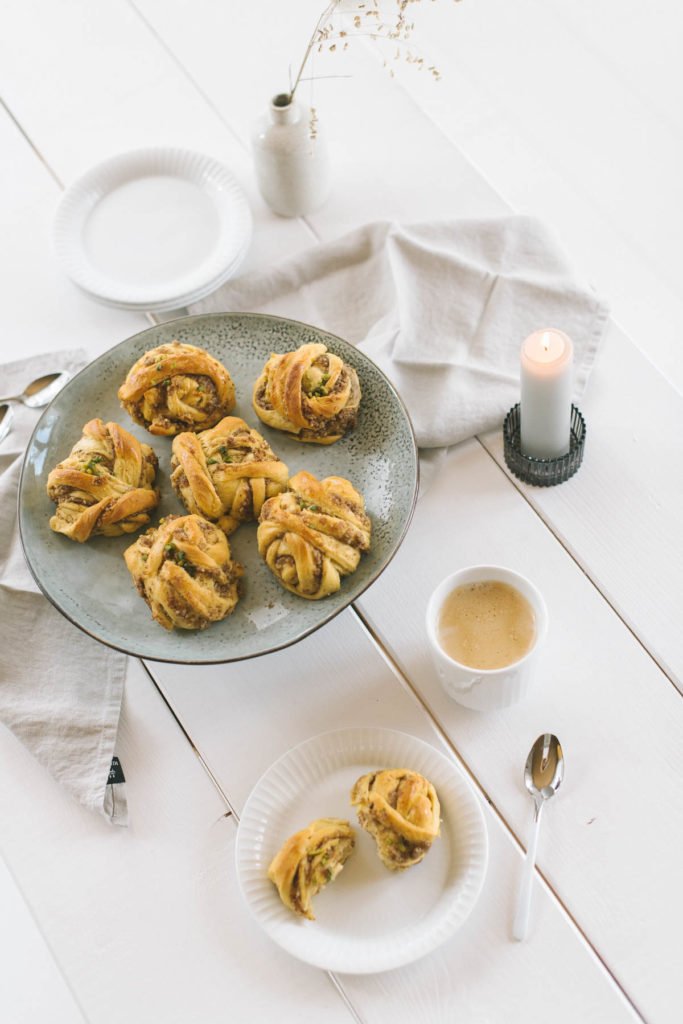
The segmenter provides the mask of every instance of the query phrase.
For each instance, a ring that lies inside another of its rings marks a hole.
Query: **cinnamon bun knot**
[[[281,354],[272,354],[255,384],[253,394],[253,406],[260,419],[270,427],[287,432],[302,441],[323,444],[332,444],[355,426],[361,397],[360,383],[354,369],[320,343],[307,343],[296,350]]]
[[[351,792],[351,803],[358,808],[358,822],[375,840],[379,857],[389,870],[403,870],[420,862],[440,833],[440,803],[433,785],[421,775],[407,769],[392,769],[367,774],[358,779]]]
[[[211,427],[234,408],[235,402],[234,384],[226,368],[203,349],[187,344],[174,341],[148,351],[132,366],[117,393],[122,405],[133,419],[155,435],[173,436],[184,431],[199,431]]]
[[[259,552],[271,570],[285,588],[309,600],[316,600],[338,591],[342,578],[356,570],[362,553],[370,549],[371,523],[365,511],[363,498],[346,479],[331,476],[321,481],[303,470],[289,480],[289,490],[268,500],[261,511],[257,536]]]
[[[124,553],[125,561],[139,592],[151,609],[153,617],[166,629],[200,630],[223,619],[233,612],[239,597],[238,586],[243,567],[232,561],[229,544],[225,535],[217,526],[195,515],[180,516],[170,515],[143,534]]]
[[[82,437],[73,447],[69,456],[49,473],[46,492],[58,507],[50,520],[51,529],[79,542],[86,542],[91,536],[102,535],[111,537],[134,532],[150,522],[149,512],[159,503],[159,492],[154,487],[157,458],[151,447],[139,441],[118,424],[111,422],[105,424],[98,418],[85,423]]]
[[[353,851],[355,844],[355,834],[348,821],[334,818],[322,818],[315,821],[286,840],[269,867],[268,877],[276,885],[282,902],[298,915],[313,920],[312,898],[325,886],[335,879]]]
[[[274,453],[264,438],[238,417],[225,417],[214,427],[198,434],[182,433],[173,440],[171,484],[188,511],[216,523],[229,535],[240,523],[257,519],[265,501],[284,490],[288,479],[288,468]]]

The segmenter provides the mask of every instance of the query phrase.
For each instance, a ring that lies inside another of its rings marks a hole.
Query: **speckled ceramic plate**
[[[253,789],[241,815],[235,852],[238,877],[244,898],[257,922],[274,941],[296,957],[323,969],[352,973],[370,973],[393,969],[426,955],[449,938],[466,920],[476,903],[484,883],[488,856],[488,839],[483,813],[472,785],[458,765],[425,742],[404,733],[378,728],[352,728],[318,735],[293,748],[269,768]],[[354,852],[337,879],[314,899],[315,922],[296,917],[281,901],[267,874],[270,862],[286,838],[319,817],[340,817],[356,824],[356,814],[349,801],[350,789],[360,776],[371,770],[404,766],[425,775],[436,787],[441,807],[441,833],[421,863],[403,872],[390,872],[379,861],[373,839],[358,827]]]
[[[398,549],[411,519],[417,491],[418,463],[416,446],[408,414],[392,385],[369,358],[341,339],[305,324],[266,315],[225,313],[188,317],[151,328],[119,344],[87,366],[65,386],[40,419],[26,452],[20,488],[19,517],[22,543],[29,566],[43,593],[67,618],[99,641],[134,655],[160,661],[201,664],[233,661],[260,655],[294,643],[333,618],[376,579]],[[163,495],[157,514],[185,513],[170,484],[171,439],[154,437],[132,422],[117,400],[117,390],[133,362],[149,349],[175,339],[203,347],[228,367],[238,392],[235,413],[257,428],[287,465],[291,475],[305,468],[320,478],[336,474],[348,478],[364,496],[373,527],[372,548],[336,594],[312,603],[282,589],[258,555],[255,524],[244,524],[229,538],[233,555],[245,568],[243,595],[233,615],[203,631],[164,631],[136,592],[122,556],[133,537],[94,538],[82,546],[51,530],[48,524],[54,508],[45,491],[48,474],[81,436],[82,426],[93,417],[116,421],[153,447],[160,459],[157,481]],[[320,340],[357,370],[363,393],[357,428],[331,447],[300,443],[260,423],[251,406],[252,386],[270,353],[290,350]]]

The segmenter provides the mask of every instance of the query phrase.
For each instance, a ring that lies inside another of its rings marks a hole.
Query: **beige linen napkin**
[[[129,817],[122,769],[114,754],[126,668],[126,657],[90,639],[53,608],[40,593],[23,558],[17,519],[17,497],[23,452],[42,410],[31,410],[14,403],[13,431],[0,445],[0,618],[3,640],[0,658],[0,721],[14,733],[42,765],[84,805],[103,814],[112,823],[126,825]],[[73,373],[85,364],[85,353],[76,351],[40,356],[0,367],[0,395],[20,393],[26,384],[48,371],[66,369]],[[50,506],[46,496],[46,530]]]
[[[573,339],[575,351],[575,399],[582,394],[607,322],[607,306],[587,285],[577,280],[554,239],[538,220],[523,215],[499,218],[404,225],[384,222],[367,225],[333,242],[322,244],[262,273],[252,273],[229,283],[191,308],[191,312],[248,311],[272,313],[308,322],[343,337],[370,355],[393,381],[410,411],[419,446],[428,448],[449,445],[500,425],[509,408],[519,400],[519,354],[522,341],[531,332],[546,326],[561,328]]]

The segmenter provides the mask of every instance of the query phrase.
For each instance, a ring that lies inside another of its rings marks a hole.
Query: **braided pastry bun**
[[[173,440],[171,484],[188,511],[218,523],[227,535],[234,531],[240,523],[257,519],[265,500],[285,490],[288,478],[288,468],[274,453],[263,437],[238,417],[225,417],[214,427],[198,434],[182,433]]]
[[[290,433],[302,441],[328,445],[338,440],[356,424],[361,391],[357,375],[354,369],[320,343],[308,343],[296,350],[283,354],[272,354],[255,384],[253,394],[253,406],[259,418],[269,426]]]
[[[329,477],[321,481],[302,470],[289,480],[289,490],[268,500],[261,511],[257,536],[259,552],[271,570],[285,588],[304,598],[316,600],[339,590],[342,576],[350,575],[357,567],[361,554],[370,548],[371,524],[365,512],[363,499],[348,480],[338,477]]]
[[[389,870],[403,870],[421,861],[440,832],[440,804],[434,786],[421,775],[406,769],[391,769],[367,774],[358,779],[351,792],[351,803],[358,808],[358,822],[375,840],[379,857]]]
[[[199,431],[212,426],[233,409],[235,404],[235,388],[229,373],[218,361],[202,349],[191,345],[174,341],[148,351],[132,366],[118,392],[119,399],[131,418],[155,435],[173,436],[183,431]]]
[[[49,473],[46,493],[58,506],[50,521],[51,529],[79,542],[84,542],[94,535],[117,536],[138,530],[150,521],[149,512],[159,503],[159,492],[153,487],[158,459],[149,446],[139,441],[116,423],[110,422],[105,425],[101,419],[93,419],[84,425],[82,438],[74,445],[69,456]]]
[[[286,840],[269,867],[268,877],[276,885],[282,902],[298,915],[313,920],[312,899],[323,887],[336,878],[353,851],[355,844],[355,833],[347,821],[333,818],[323,818],[315,821]]]
[[[224,533],[216,526],[195,515],[180,516],[169,515],[143,534],[124,553],[125,561],[139,592],[151,609],[154,619],[167,629],[204,629],[213,622],[222,620],[234,610],[239,598],[238,583],[243,568],[232,561],[229,545]]]

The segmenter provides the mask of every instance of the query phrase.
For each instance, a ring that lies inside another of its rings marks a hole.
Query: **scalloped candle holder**
[[[521,451],[520,432],[520,403],[510,409],[505,419],[503,429],[505,462],[512,473],[525,483],[537,486],[553,486],[567,480],[577,472],[583,459],[586,431],[585,421],[578,407],[572,404],[570,426],[570,449],[565,455],[553,458],[539,458],[527,455]]]

